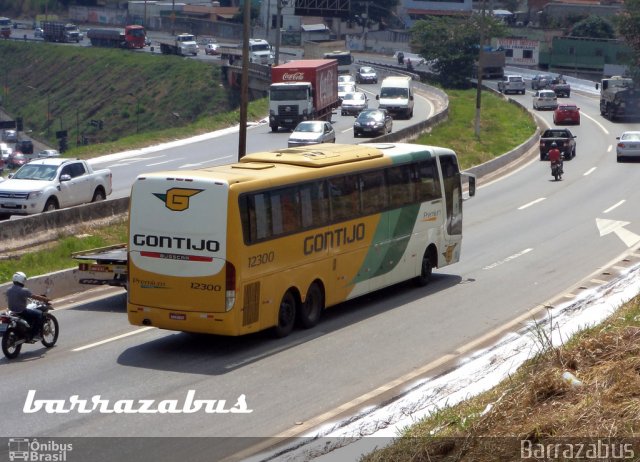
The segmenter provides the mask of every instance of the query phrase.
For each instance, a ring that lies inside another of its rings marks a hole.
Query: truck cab
[[[249,59],[251,63],[254,63],[266,65],[270,65],[274,64],[274,55],[272,51],[271,45],[265,40],[261,39],[249,39]]]

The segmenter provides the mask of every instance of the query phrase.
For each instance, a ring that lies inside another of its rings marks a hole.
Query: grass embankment
[[[491,390],[453,406],[442,409],[406,430],[394,444],[363,457],[364,462],[447,461],[489,462],[524,460],[637,460],[640,444],[637,438],[640,422],[640,295],[624,305],[606,321],[596,326],[582,331],[562,346],[546,345],[547,350],[524,364],[513,375]],[[582,384],[575,386],[562,379],[562,373],[571,371]]]
[[[450,92],[450,116],[448,121],[434,128],[432,133],[421,136],[416,142],[421,143],[451,147],[458,153],[461,166],[464,169],[493,158],[520,144],[533,134],[536,126],[528,113],[490,93],[484,93],[481,123],[482,131],[479,139],[475,136],[474,123],[476,90]],[[23,255],[17,255],[9,259],[0,260],[0,283],[9,281],[12,274],[17,270],[27,271],[31,276],[57,270],[74,267],[77,263],[69,256],[73,252],[127,241],[125,223],[104,228],[82,230],[74,235],[61,235],[59,240],[49,248]],[[207,127],[197,123],[181,130],[182,137]],[[123,150],[133,148],[131,142],[139,139],[125,138],[116,143]],[[99,148],[111,153],[116,144],[113,143]],[[225,120],[226,115],[220,115],[221,120]],[[77,237],[83,234],[91,237]],[[122,52],[120,49],[112,52]]]
[[[220,66],[196,60],[148,53],[90,47],[60,46],[56,44],[0,41],[3,72],[2,107],[15,118],[22,117],[25,132],[44,143],[57,148],[56,132],[66,130],[69,148],[65,156],[87,158],[103,154],[141,147],[190,136],[237,124],[239,120],[239,94],[224,85]],[[267,112],[266,98],[249,104],[248,119],[255,120],[263,117]],[[89,144],[77,146],[84,138]],[[96,124],[91,121],[102,122],[101,128]]]

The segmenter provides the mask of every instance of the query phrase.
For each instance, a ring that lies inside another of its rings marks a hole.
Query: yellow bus
[[[131,190],[128,254],[129,271],[128,316],[130,323],[172,330],[236,336],[271,328],[279,338],[290,333],[296,323],[307,329],[317,324],[323,309],[411,278],[422,285],[427,283],[433,270],[459,261],[462,235],[463,176],[469,177],[469,197],[475,194],[475,177],[461,174],[455,153],[447,148],[399,143],[350,145],[328,144],[289,148],[246,155],[237,163],[194,170],[161,172],[139,175]]]

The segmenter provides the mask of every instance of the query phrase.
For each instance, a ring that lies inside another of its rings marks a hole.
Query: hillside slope
[[[0,46],[3,68],[2,106],[14,117],[23,117],[25,131],[31,130],[32,136],[52,145],[56,144],[55,131],[67,130],[70,146],[83,137],[91,144],[102,143],[138,133],[185,126],[209,117],[235,110],[239,105],[237,93],[224,87],[221,82],[220,67],[195,60],[142,52],[28,42],[2,41]]]

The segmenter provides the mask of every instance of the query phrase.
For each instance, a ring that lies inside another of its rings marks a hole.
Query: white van
[[[385,109],[393,116],[403,116],[408,119],[413,116],[414,100],[414,94],[412,81],[411,77],[405,76],[391,76],[384,79],[381,85],[380,94],[375,97],[379,102],[379,108]]]

